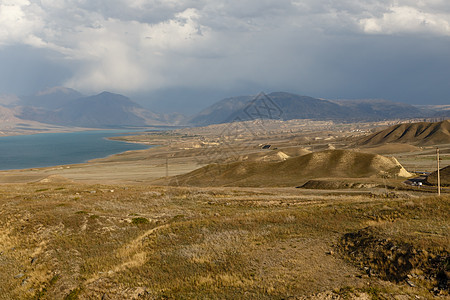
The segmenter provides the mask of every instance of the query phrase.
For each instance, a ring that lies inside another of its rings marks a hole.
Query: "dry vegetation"
[[[448,259],[450,197],[427,197],[396,193],[387,197],[383,194],[330,194],[292,189],[178,188],[139,186],[119,186],[72,184],[18,184],[1,186],[0,261],[0,299],[92,299],[205,298],[281,298],[322,295],[390,297],[394,295],[417,295],[428,298],[439,294],[448,295],[448,286],[442,286],[442,269],[448,275]],[[390,240],[390,249],[397,244],[400,250],[404,245],[438,259],[439,269],[430,269],[429,265],[408,265],[399,272],[391,274],[371,258],[345,251],[352,244],[342,242],[346,234],[358,234],[362,230],[377,238]]]
[[[359,152],[346,151],[356,138],[373,131],[374,126],[391,124],[337,124],[296,120],[283,123],[277,121],[266,123],[266,131],[257,132],[258,124],[215,125],[205,128],[184,129],[171,132],[152,132],[120,139],[161,146],[146,150],[129,152],[84,164],[37,169],[0,172],[0,299],[354,299],[425,299],[449,297],[450,193],[445,188],[441,197],[434,196],[435,187],[421,188],[408,186],[394,176],[378,176],[380,171],[399,171],[397,160],[372,154],[393,154],[407,170],[433,171],[435,147],[401,144],[360,146]],[[167,170],[170,176],[187,173],[211,162],[226,162],[215,176],[204,176],[196,182],[183,182],[183,176],[164,178]],[[274,176],[273,169],[260,170],[249,177],[241,174],[242,166],[264,166],[280,168]],[[442,167],[449,163],[450,144],[441,145]],[[211,187],[213,183],[204,184],[204,180],[222,180],[221,175],[229,187]],[[251,187],[236,187],[236,180],[242,175],[240,183]],[[224,168],[236,166],[228,175]],[[261,145],[269,145],[270,149],[262,150]],[[197,187],[179,186],[190,183]],[[294,188],[305,183],[302,189]]]

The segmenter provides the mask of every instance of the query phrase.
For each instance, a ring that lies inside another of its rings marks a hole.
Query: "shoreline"
[[[0,169],[0,172],[16,172],[25,171],[46,170],[50,168],[70,168],[70,166],[74,166],[86,164],[95,163],[96,160],[109,159],[115,156],[123,154],[130,152],[146,150],[158,146],[153,144],[140,143],[135,141],[128,141],[124,139],[114,139],[118,137],[126,136],[126,132],[124,135],[120,135],[112,137],[102,137],[102,139],[114,142],[120,142],[130,144],[139,144],[146,147],[142,149],[136,149],[126,150],[118,152],[111,154],[107,154],[106,156],[102,156],[91,158],[78,162],[71,162],[60,164],[39,166],[35,167],[16,168],[6,169]],[[102,131],[106,132],[111,130],[112,131],[118,129],[83,129],[85,130],[80,130],[57,132],[44,132],[32,134],[14,135],[4,136],[4,137],[27,136],[33,136],[39,134],[59,134],[59,133],[63,134],[68,133],[66,134],[81,132],[89,132]],[[130,134],[134,133],[130,131]]]

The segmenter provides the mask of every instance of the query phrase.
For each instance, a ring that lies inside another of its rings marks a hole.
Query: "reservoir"
[[[110,155],[132,150],[138,150],[147,149],[152,146],[108,140],[107,138],[120,135],[130,131],[112,130],[103,130],[101,131],[88,131],[65,133],[48,133],[28,135],[0,137],[0,170],[22,169],[55,166],[58,165],[82,163],[92,159],[105,157]]]

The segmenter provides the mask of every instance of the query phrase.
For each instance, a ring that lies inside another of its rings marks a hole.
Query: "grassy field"
[[[443,285],[449,270],[449,226],[450,196],[434,197],[410,192],[382,193],[334,193],[286,188],[210,188],[155,187],[142,185],[97,185],[62,183],[55,184],[34,183],[0,185],[0,299],[206,299],[284,299],[288,298],[343,299],[395,299],[420,297],[427,298],[448,295],[448,285]]]

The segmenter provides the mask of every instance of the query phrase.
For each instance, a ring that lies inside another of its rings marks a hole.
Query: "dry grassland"
[[[170,299],[174,298],[197,299],[242,299],[331,298],[389,299],[401,295],[407,299],[417,297],[430,298],[448,294],[448,287],[442,285],[442,274],[448,274],[448,261],[450,196],[426,197],[409,193],[385,194],[334,194],[286,188],[174,188],[139,185],[95,185],[58,183],[0,185],[0,299]],[[398,267],[391,270],[383,265],[384,250],[369,246],[373,240],[388,241],[393,263]],[[434,265],[414,263],[419,255],[433,260]],[[358,251],[357,243],[366,243],[367,249]],[[407,255],[402,252],[406,248],[411,250]]]

